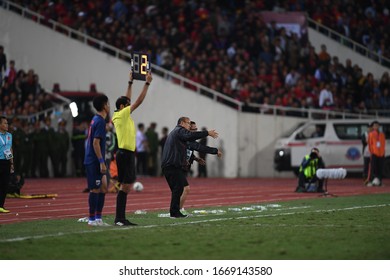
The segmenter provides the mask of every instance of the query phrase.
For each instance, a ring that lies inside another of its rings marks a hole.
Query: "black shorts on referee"
[[[118,149],[117,153],[116,154],[116,160],[118,172],[118,182],[122,184],[130,184],[134,183],[136,179],[135,160],[135,152],[123,149]]]

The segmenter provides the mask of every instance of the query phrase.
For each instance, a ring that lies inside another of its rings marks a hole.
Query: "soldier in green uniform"
[[[85,128],[83,123],[79,123],[75,122],[74,125],[73,131],[71,139],[72,145],[72,155],[74,163],[76,175],[77,177],[84,176],[85,176],[84,166],[83,161],[84,161],[85,147],[85,143],[86,137]]]
[[[66,129],[66,121],[62,119],[61,118],[58,124],[58,130],[56,133],[56,139],[57,147],[59,152],[56,153],[57,157],[58,165],[58,177],[66,177],[67,173],[67,161],[70,142],[70,139],[69,134]]]
[[[33,122],[32,130],[30,132],[31,145],[32,149],[31,158],[32,158],[31,163],[31,177],[36,179],[37,175],[37,170],[40,174],[41,167],[40,169],[40,162],[39,147],[40,137],[41,139],[40,132],[41,128],[40,127],[40,121],[37,120],[34,124]]]
[[[46,138],[48,150],[48,158],[50,158],[51,163],[54,177],[59,177],[59,172],[58,168],[59,164],[59,153],[63,153],[60,149],[59,144],[57,141],[57,137],[56,132],[52,126],[51,118],[46,116],[45,121],[45,125],[43,129],[46,131]]]
[[[158,135],[155,130],[157,125],[155,122],[152,122],[146,132],[145,135],[148,141],[149,152],[148,153],[148,163],[147,161],[148,169],[148,174],[151,176],[156,176],[157,174],[157,155],[159,146],[159,142]]]
[[[24,161],[23,157],[23,153],[21,151],[23,148],[23,142],[25,135],[25,134],[21,127],[21,123],[19,119],[20,118],[14,117],[12,120],[12,124],[11,122],[12,127],[10,130],[11,134],[12,132],[13,140],[14,161],[14,167],[17,172],[21,171],[23,161]]]
[[[37,124],[35,127],[34,142],[34,154],[33,158],[37,158],[39,172],[39,176],[42,178],[48,178],[49,176],[48,164],[49,152],[49,145],[48,141],[49,141],[48,131],[44,125],[42,128],[40,126],[40,121],[38,126]]]
[[[22,166],[20,172],[23,177],[32,177],[31,168],[32,170],[32,165],[33,147],[34,149],[33,142],[33,138],[34,128],[33,124],[29,123],[26,121],[22,121],[22,129],[23,127],[25,137],[24,137],[20,152],[23,154],[23,161]]]

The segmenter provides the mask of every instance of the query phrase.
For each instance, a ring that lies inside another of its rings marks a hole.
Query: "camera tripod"
[[[338,196],[328,192],[328,178],[325,178],[324,181],[323,190],[325,191],[319,196],[324,197],[332,196],[330,197],[336,197]]]

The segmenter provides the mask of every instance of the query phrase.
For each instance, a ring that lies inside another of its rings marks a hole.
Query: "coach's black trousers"
[[[188,183],[186,179],[186,172],[183,170],[179,168],[167,167],[169,168],[163,168],[163,173],[170,188],[171,192],[170,215],[172,217],[182,214],[180,212],[180,198],[183,192],[185,186],[188,186]]]

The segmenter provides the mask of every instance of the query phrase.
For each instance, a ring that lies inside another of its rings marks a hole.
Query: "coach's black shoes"
[[[137,224],[133,223],[126,219],[125,220],[115,221],[115,226],[137,226]]]
[[[171,213],[170,218],[175,218],[173,219],[180,218],[187,218],[190,216],[186,215],[185,215],[179,212],[179,213],[172,215]]]

